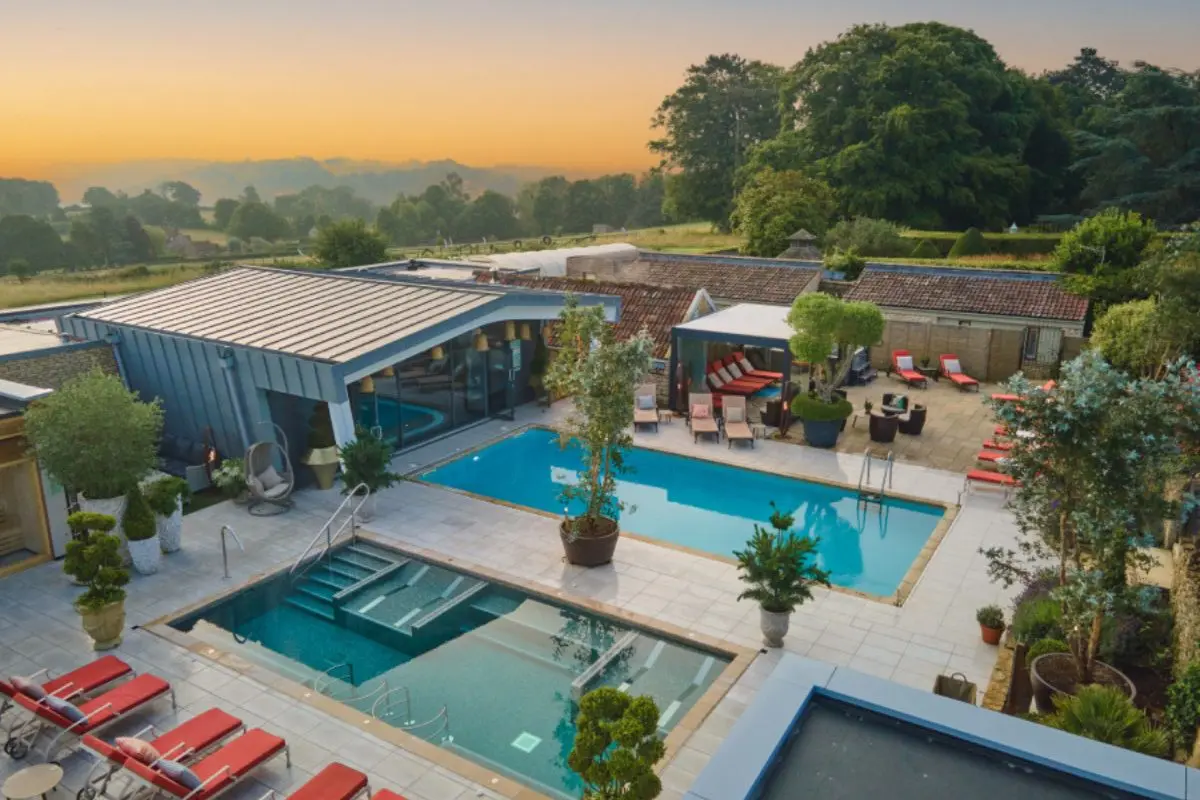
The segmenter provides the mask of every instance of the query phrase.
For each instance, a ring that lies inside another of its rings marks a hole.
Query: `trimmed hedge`
[[[792,412],[798,419],[816,422],[827,421],[839,421],[848,418],[853,412],[853,405],[847,400],[839,398],[831,403],[827,403],[814,395],[800,394],[793,399],[791,407]]]
[[[912,251],[910,257],[916,259],[936,259],[941,258],[944,254],[928,239],[922,239]]]
[[[987,243],[979,229],[973,227],[966,230],[955,242],[949,253],[950,257],[957,257],[989,254],[990,250]]]
[[[1017,256],[1048,255],[1053,252],[1062,234],[1013,234],[1004,233],[1000,234],[982,234],[990,253]],[[938,250],[938,255],[933,257],[944,257],[948,255],[961,234],[950,232],[935,232],[915,231],[907,234],[908,238],[918,239],[929,242]]]

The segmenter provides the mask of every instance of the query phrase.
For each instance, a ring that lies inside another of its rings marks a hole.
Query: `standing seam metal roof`
[[[326,273],[302,273],[273,269],[242,267],[220,274],[144,294],[79,313],[77,317],[119,325],[125,325],[295,355],[340,364],[465,312],[484,307],[503,296],[498,292],[474,287],[420,285]]]

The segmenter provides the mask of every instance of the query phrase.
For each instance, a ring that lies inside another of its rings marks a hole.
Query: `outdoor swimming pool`
[[[555,797],[578,798],[583,786],[565,764],[574,740],[578,696],[603,685],[654,698],[660,709],[659,731],[664,734],[678,723],[731,661],[729,656],[673,641],[607,617],[552,602],[359,539],[293,578],[285,572],[169,623],[223,652],[232,653],[298,680],[337,700]]]
[[[945,514],[943,507],[889,499],[882,503],[860,503],[855,491],[642,448],[632,448],[625,461],[634,471],[620,480],[617,494],[627,506],[620,523],[624,531],[726,557],[744,546],[756,523],[767,525],[772,503],[795,515],[796,531],[820,538],[819,560],[836,585],[883,597],[896,593],[907,572]],[[556,514],[564,512],[559,496],[564,485],[575,482],[580,460],[578,447],[560,448],[557,432],[533,427],[437,467],[421,476],[425,481]]]

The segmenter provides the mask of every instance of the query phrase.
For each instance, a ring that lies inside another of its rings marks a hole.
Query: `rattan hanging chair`
[[[278,425],[270,423],[276,434],[276,439],[256,442],[247,449],[244,461],[246,480],[250,495],[248,510],[251,515],[268,516],[285,512],[293,506],[291,495],[295,486],[295,476],[289,455],[286,435]]]

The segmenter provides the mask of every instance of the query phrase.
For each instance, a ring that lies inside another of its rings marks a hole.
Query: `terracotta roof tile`
[[[818,267],[779,265],[772,260],[731,257],[673,255],[643,252],[639,258],[648,266],[645,282],[660,286],[678,286],[697,290],[703,288],[715,299],[790,306],[798,296],[804,292],[819,274]]]
[[[1086,315],[1088,304],[1086,299],[1069,293],[1057,281],[1044,274],[1030,275],[1006,275],[995,271],[981,272],[943,268],[925,271],[920,268],[899,269],[868,267],[848,294],[846,299],[872,302],[882,306],[937,311],[1060,320],[1081,321]]]

